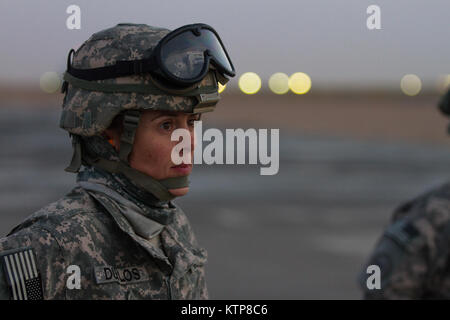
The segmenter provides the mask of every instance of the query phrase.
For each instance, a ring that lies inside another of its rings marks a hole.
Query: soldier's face
[[[192,170],[194,143],[194,121],[199,120],[199,114],[195,115],[179,112],[173,112],[146,110],[141,112],[141,116],[135,137],[133,148],[130,154],[129,159],[130,166],[158,180],[189,175]],[[189,156],[191,164],[183,164],[176,166],[171,159],[172,150],[180,141],[171,141],[171,137],[173,130],[181,128],[189,130],[191,139],[191,151]],[[190,188],[173,189],[168,191],[177,196],[185,195]]]

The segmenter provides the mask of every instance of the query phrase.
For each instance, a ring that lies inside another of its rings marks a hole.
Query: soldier
[[[143,24],[119,24],[114,27],[95,33],[76,51],[70,50],[62,90],[65,94],[60,126],[71,134],[74,153],[70,164],[66,171],[77,172],[77,186],[61,199],[37,211],[16,227],[4,238],[0,239],[0,298],[17,300],[46,299],[208,299],[205,277],[206,251],[198,245],[190,225],[184,213],[172,200],[187,193],[192,164],[173,165],[171,151],[178,141],[171,141],[171,133],[179,127],[193,133],[193,125],[203,112],[212,111],[219,100],[218,82],[224,84],[235,75],[234,68],[220,38],[214,29],[204,24],[191,24],[172,31]],[[190,149],[181,152],[193,151],[193,137]]]
[[[364,299],[450,299],[450,183],[446,183],[440,187],[430,191],[400,206],[393,214],[392,222],[387,228],[379,241],[368,263],[361,273],[359,280],[364,293]],[[368,265],[377,265],[380,269],[380,288],[367,288],[367,279],[372,275],[365,272]],[[447,115],[450,115],[450,89],[439,104],[440,110]]]

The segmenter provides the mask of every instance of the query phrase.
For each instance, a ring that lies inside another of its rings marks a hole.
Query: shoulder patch
[[[26,247],[18,249],[2,252],[0,252],[0,261],[6,281],[10,290],[10,294],[11,300],[43,300],[43,295],[41,277],[39,271],[36,266],[36,260],[32,247]]]

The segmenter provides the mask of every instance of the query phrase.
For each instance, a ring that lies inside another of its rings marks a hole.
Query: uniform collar
[[[159,216],[165,215],[171,217],[170,222],[163,224],[151,219],[152,215],[148,215],[136,204],[110,188],[111,184],[105,183],[101,178],[84,180],[79,178],[78,184],[105,207],[121,230],[126,233],[152,256],[160,262],[159,265],[165,274],[170,274],[176,278],[181,278],[193,265],[203,265],[206,261],[207,255],[206,250],[198,246],[188,221],[184,213],[175,204],[171,203],[164,207],[158,207],[148,208],[148,211],[157,212]],[[150,240],[159,234],[161,238],[161,247],[155,246]]]
[[[100,169],[89,166],[84,168],[77,174],[77,182],[89,182],[104,186],[114,191],[124,198],[140,208],[144,215],[157,222],[165,225],[171,222],[173,218],[173,214],[171,210],[157,210],[160,209],[166,209],[175,207],[170,201],[161,201],[146,191],[140,189],[136,186],[128,179],[122,175],[118,174],[113,174]]]

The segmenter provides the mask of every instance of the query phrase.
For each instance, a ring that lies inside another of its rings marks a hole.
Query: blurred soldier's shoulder
[[[366,298],[397,299],[412,299],[445,297],[450,298],[450,285],[443,285],[449,275],[447,264],[448,264],[450,233],[450,182],[427,191],[398,207],[393,213],[392,220],[377,243],[368,262],[360,275],[360,283]],[[367,289],[367,282],[370,277],[366,270],[367,266],[379,266],[381,284],[379,289]]]
[[[449,182],[442,185],[435,187],[404,203],[397,207],[392,216],[392,222],[404,219],[411,220],[424,219],[428,221],[433,228],[440,228],[448,223],[450,219],[450,182]]]

